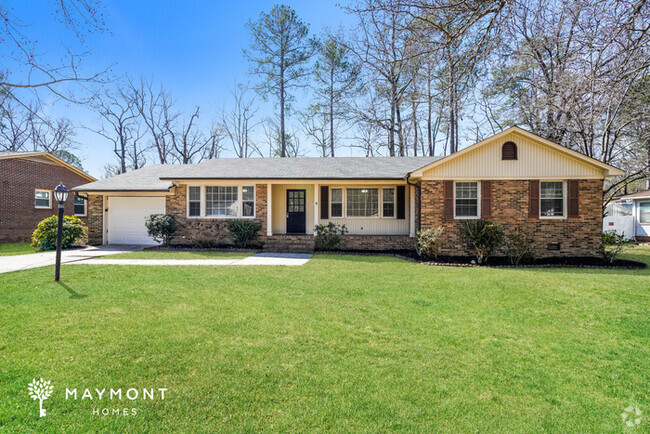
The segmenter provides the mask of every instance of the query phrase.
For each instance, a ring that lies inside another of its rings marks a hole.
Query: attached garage
[[[108,244],[123,244],[156,245],[157,243],[148,235],[145,223],[145,218],[152,214],[165,214],[165,197],[108,197],[106,218],[107,224],[107,236]]]

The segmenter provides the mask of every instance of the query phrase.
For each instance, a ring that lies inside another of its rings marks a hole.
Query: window
[[[74,198],[74,215],[79,216],[86,216],[86,200],[80,197],[76,196]]]
[[[238,186],[205,186],[206,216],[215,217],[230,217],[238,215]]]
[[[242,217],[253,217],[255,214],[255,186],[242,186]]]
[[[377,188],[349,188],[347,191],[347,217],[378,217],[379,209],[379,194]]]
[[[502,160],[517,160],[517,145],[513,142],[509,141],[509,142],[504,143],[502,147]]]
[[[331,210],[330,215],[334,218],[343,218],[343,189],[339,188],[334,188],[330,190],[331,198]]]
[[[469,218],[478,217],[479,213],[478,204],[478,182],[455,182],[455,216],[458,218]]]
[[[564,183],[560,181],[561,182],[540,182],[540,217],[564,217]]]
[[[35,208],[47,209],[51,209],[51,191],[47,190],[35,190]]]
[[[639,204],[639,222],[642,223],[646,224],[650,223],[650,202],[642,202],[640,203]]]
[[[188,216],[193,217],[197,217],[201,215],[201,186],[190,186],[188,189],[188,201],[189,207],[188,212]]]
[[[382,217],[395,217],[395,189],[391,188],[384,188],[382,191]]]

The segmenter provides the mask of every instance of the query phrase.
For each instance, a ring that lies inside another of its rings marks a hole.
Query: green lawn
[[[366,431],[531,432],[625,432],[621,414],[627,405],[639,406],[645,419],[633,432],[650,432],[650,270],[542,269],[504,269],[425,266],[390,257],[317,255],[303,267],[193,267],[63,266],[61,284],[53,283],[49,268],[0,275],[0,426],[6,430],[107,431],[311,431],[315,430]],[[167,387],[166,400],[96,400],[65,400],[65,388],[89,389]],[[38,418],[38,402],[28,398],[27,383],[40,376],[54,383],[54,395],[43,403],[48,417]],[[92,408],[136,408],[137,416],[92,416]],[[650,262],[650,248],[637,248],[628,256]]]
[[[111,255],[107,258],[114,259],[242,259],[253,255],[253,252],[239,251],[209,250],[176,250],[146,249],[141,251]]]
[[[30,247],[30,243],[10,243],[8,244],[0,244],[0,256],[19,255],[34,253],[38,253],[38,249]]]

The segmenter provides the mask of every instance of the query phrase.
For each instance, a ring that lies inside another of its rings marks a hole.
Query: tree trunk
[[[334,115],[333,111],[334,101],[334,67],[331,67],[330,72],[330,96],[329,113],[330,135],[330,151],[331,157],[335,157],[334,144]]]
[[[412,103],[412,119],[414,131],[414,140],[413,144],[414,156],[417,156],[418,154],[417,150],[418,146],[418,133],[417,112],[416,114],[417,107],[414,99]]]

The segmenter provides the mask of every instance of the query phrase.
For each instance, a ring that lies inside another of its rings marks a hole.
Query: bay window
[[[236,185],[217,186],[211,185],[202,186],[196,185],[192,185],[187,187],[187,216],[198,218],[248,218],[255,217],[255,185],[246,185],[242,186]]]
[[[540,182],[540,217],[564,217],[564,184],[562,181],[544,182]]]

